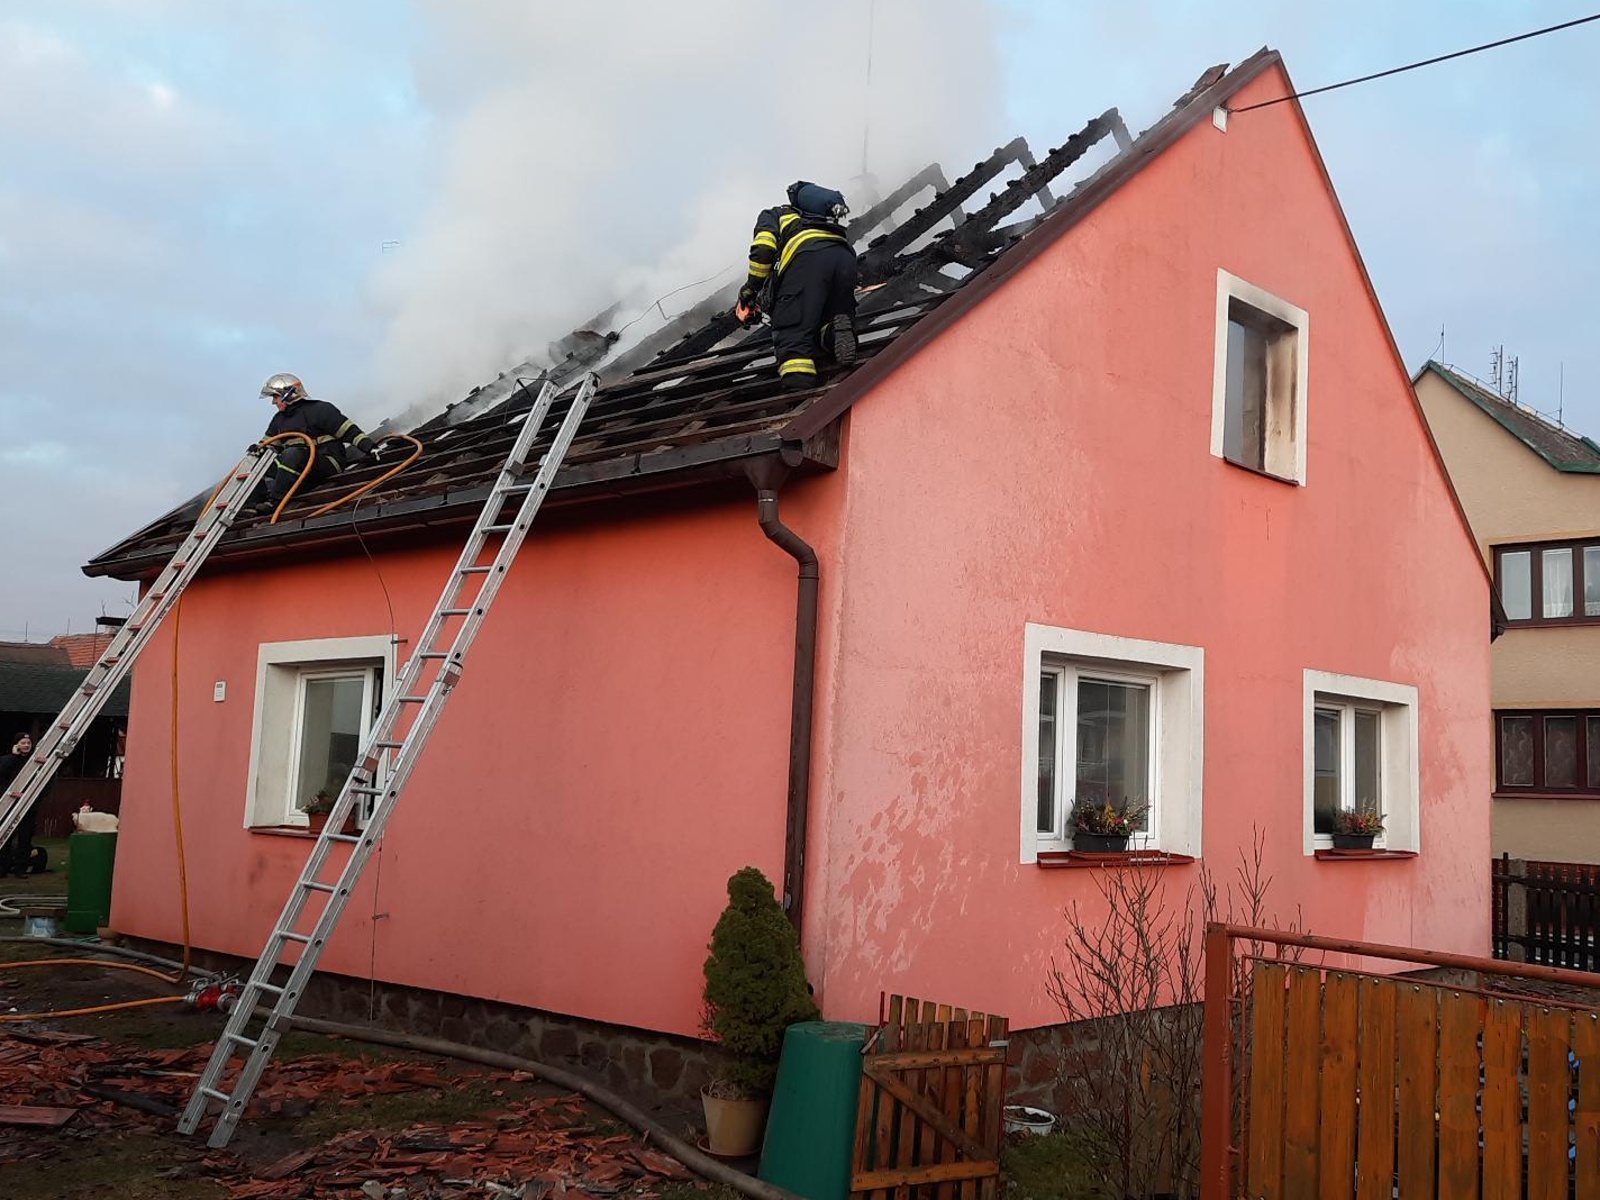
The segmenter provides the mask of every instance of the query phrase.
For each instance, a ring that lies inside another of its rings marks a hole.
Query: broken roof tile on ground
[[[388,1189],[406,1187],[411,1197],[486,1194],[487,1184],[530,1198],[576,1191],[599,1197],[657,1190],[663,1181],[689,1178],[687,1169],[611,1123],[596,1125],[593,1111],[575,1094],[507,1097],[503,1108],[454,1123],[413,1122],[400,1129],[356,1127],[253,1164],[237,1153],[204,1151],[202,1144],[175,1136],[175,1118],[207,1056],[204,1048],[140,1050],[86,1037],[66,1041],[42,1040],[22,1029],[0,1037],[0,1118],[8,1111],[56,1111],[65,1136],[86,1139],[102,1134],[142,1133],[172,1136],[174,1171],[209,1177],[234,1197],[284,1199],[354,1193],[373,1180]],[[380,1095],[429,1090],[445,1092],[487,1082],[504,1086],[530,1082],[529,1076],[467,1067],[448,1075],[426,1062],[313,1054],[273,1065],[251,1105],[252,1118],[304,1118],[313,1108],[344,1107]],[[11,1129],[0,1120],[0,1163],[23,1162],[61,1148],[39,1138],[37,1129]]]
[[[608,359],[616,340],[606,331],[583,329],[556,344],[568,356],[554,374],[598,369],[604,382],[552,488],[552,503],[741,478],[750,460],[782,453],[787,466],[805,472],[838,466],[838,421],[853,401],[936,331],[1064,231],[1164,147],[1278,57],[1264,49],[1233,71],[1207,70],[1166,116],[1134,140],[1116,109],[1108,109],[1039,160],[1021,137],[1001,147],[951,183],[934,164],[856,217],[848,229],[860,253],[859,363],[807,392],[787,392],[779,385],[768,329],[743,330],[731,316],[731,294],[712,296],[638,345]],[[239,523],[219,546],[215,557],[237,559],[354,540],[357,520],[362,535],[411,532],[430,526],[469,522],[480,508],[545,374],[530,362],[501,376],[413,431],[425,448],[416,464],[359,502],[318,517],[296,518],[376,477],[390,462],[345,473],[308,493],[275,526],[258,519]],[[174,550],[198,511],[198,499],[147,526],[91,560],[85,572],[131,579],[154,573]],[[1067,174],[1097,147],[1110,157],[1099,168],[1073,180]],[[930,191],[932,197],[898,224],[895,216]],[[547,427],[553,432],[565,408],[559,401]],[[728,234],[738,244],[743,228]]]

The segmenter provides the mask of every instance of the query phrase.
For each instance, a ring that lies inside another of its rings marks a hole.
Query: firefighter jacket
[[[336,443],[340,448],[339,453],[328,455],[337,465],[346,465],[351,457],[342,452],[345,445],[352,447],[361,458],[373,452],[372,440],[332,403],[310,398],[300,398],[274,414],[267,428],[266,436],[290,432],[306,433],[315,439],[319,458],[333,450]]]
[[[803,213],[793,206],[785,205],[763,210],[758,216],[751,244],[745,294],[754,295],[772,278],[780,277],[796,255],[809,248],[835,242],[848,244],[844,229],[837,223],[822,217]]]

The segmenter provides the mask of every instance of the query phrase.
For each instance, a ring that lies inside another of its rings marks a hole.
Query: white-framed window
[[[249,783],[244,823],[251,827],[300,826],[307,824],[306,807],[322,792],[334,798],[345,781],[394,676],[395,641],[388,635],[261,644],[259,649]]]
[[[1376,812],[1385,827],[1373,845],[1392,850],[1420,851],[1420,828],[1417,705],[1418,692],[1415,686],[1307,669],[1304,673],[1304,853],[1330,847],[1339,812]]]
[[[1212,435],[1211,453],[1228,461],[1289,482],[1306,483],[1306,420],[1309,347],[1309,317],[1303,310],[1219,268],[1218,275]]]
[[[1143,807],[1147,810],[1129,847],[1199,856],[1203,731],[1203,652],[1200,648],[1030,623],[1025,626],[1024,671],[1021,862],[1036,862],[1039,852],[1072,849],[1071,811],[1076,800]]]

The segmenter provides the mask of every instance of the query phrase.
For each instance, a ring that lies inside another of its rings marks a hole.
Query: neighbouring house
[[[1492,850],[1518,859],[1600,863],[1600,445],[1513,401],[1456,368],[1429,361],[1415,377],[1415,389],[1486,564],[1495,577],[1504,630],[1492,649],[1492,733],[1496,767],[1493,783]]]
[[[695,1033],[706,944],[732,871],[751,863],[782,884],[826,1016],[871,1019],[885,987],[1007,1014],[1019,1029],[1061,1021],[1044,985],[1064,939],[1063,906],[1097,896],[1068,815],[1078,793],[1151,804],[1134,846],[1183,892],[1203,859],[1224,875],[1260,830],[1277,904],[1319,933],[1477,953],[1487,949],[1490,587],[1302,111],[1295,102],[1229,113],[1293,91],[1277,53],[1262,51],[1230,72],[1217,67],[1136,140],[1111,109],[1038,161],[1016,141],[950,183],[934,168],[861,215],[863,364],[808,393],[780,391],[766,331],[743,332],[707,305],[686,337],[601,366],[605,384],[323,964],[350,977],[512,1004],[641,1030]],[[173,943],[180,935],[168,752],[176,720],[194,941],[234,955],[255,956],[306,854],[304,802],[337,781],[419,631],[536,388],[515,371],[421,428],[423,460],[351,509],[308,515],[370,473],[322,487],[276,526],[253,520],[231,531],[138,666],[112,924],[129,935]],[[148,580],[187,527],[181,511],[158,520],[90,562],[89,574]],[[1388,826],[1376,856],[1338,859],[1327,851],[1336,813],[1377,807]]]
[[[5,741],[0,753],[9,752],[13,737],[24,732],[37,739],[77,692],[97,654],[82,661],[88,643],[60,637],[48,643],[0,642],[0,738]],[[115,690],[37,803],[36,836],[64,836],[72,831],[71,814],[86,803],[103,812],[119,812],[123,743],[129,711],[130,686],[126,681]],[[69,635],[73,638],[94,638],[101,635]]]

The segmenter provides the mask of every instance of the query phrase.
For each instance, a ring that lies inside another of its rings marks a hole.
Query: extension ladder
[[[250,1098],[323,953],[460,674],[464,658],[529,529],[585,415],[599,379],[592,372],[583,379],[532,483],[521,482],[526,458],[560,390],[554,381],[546,381],[510,452],[421,637],[416,652],[409,657],[372,728],[252,972],[180,1119],[180,1132],[194,1134],[214,1100],[222,1106],[207,1145],[219,1149],[229,1143]],[[365,829],[353,835],[342,832],[360,797],[370,798],[372,807]],[[478,561],[493,535],[504,535],[491,563]],[[241,1053],[245,1060],[226,1091],[223,1085],[231,1063]],[[259,1020],[254,1012],[265,996],[273,998],[270,1012]],[[502,512],[521,493],[523,498],[514,517],[507,521]],[[330,862],[341,847],[349,847],[342,868]],[[386,781],[379,778],[384,757],[394,753]],[[279,965],[289,968],[287,979],[272,980]],[[298,947],[298,956],[290,963],[290,947]],[[444,632],[456,621],[454,635]]]
[[[33,754],[0,797],[0,845],[9,839],[54,776],[61,763],[67,759],[178,600],[184,590],[274,462],[276,456],[265,447],[253,446],[232,470],[200,514],[189,533],[63,709],[36,744]]]

